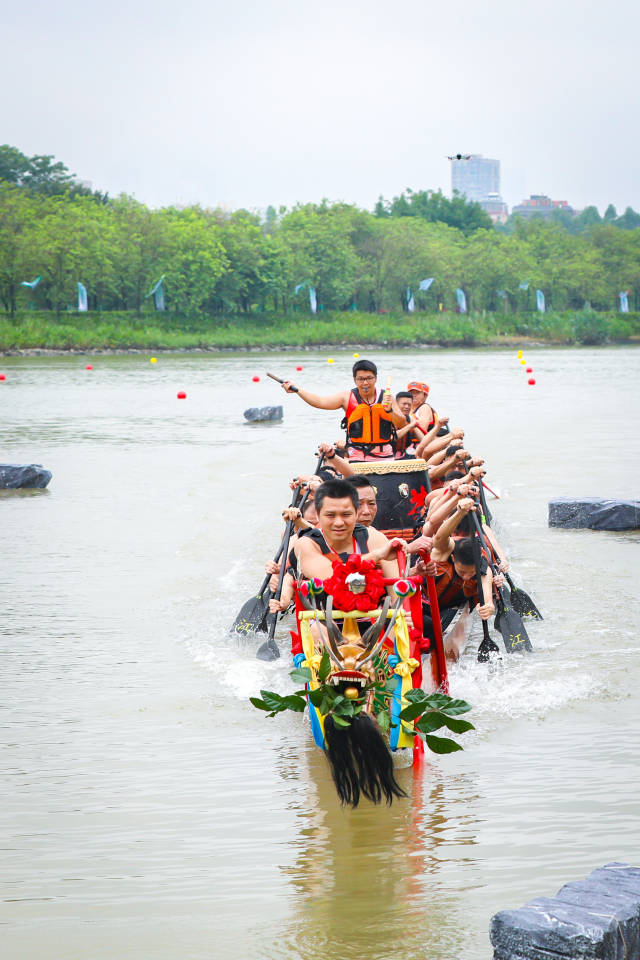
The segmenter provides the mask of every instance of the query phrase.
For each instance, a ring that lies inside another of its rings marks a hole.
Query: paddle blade
[[[490,638],[488,625],[486,621],[482,621],[483,639],[479,647],[477,657],[478,662],[489,662],[492,653],[499,653],[499,648],[495,642]]]
[[[523,590],[514,586],[511,592],[511,604],[513,609],[523,618],[538,620],[544,619],[537,607],[528,594]]]
[[[506,603],[502,590],[499,590],[500,599],[498,603],[499,614],[496,618],[499,630],[503,638],[506,650],[509,654],[518,651],[532,652],[532,646],[522,620],[516,611]]]
[[[272,638],[270,638],[262,644],[258,649],[256,653],[256,658],[265,661],[272,661],[280,657],[280,652],[275,642]]]
[[[263,632],[267,632],[266,620],[269,613],[268,601],[271,594],[267,591],[264,595],[251,598],[245,602],[231,627],[231,631],[243,636],[250,633]]]
[[[489,637],[485,637],[479,646],[477,658],[478,662],[487,662],[491,659],[491,654],[499,652],[499,648],[495,642]]]

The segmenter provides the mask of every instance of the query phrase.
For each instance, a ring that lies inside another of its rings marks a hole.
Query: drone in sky
[[[447,156],[450,161],[458,160],[469,160],[471,159],[471,155],[463,155],[459,153],[451,156]]]

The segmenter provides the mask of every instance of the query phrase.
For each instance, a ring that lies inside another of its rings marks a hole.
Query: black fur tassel
[[[380,803],[383,797],[390,806],[394,797],[403,797],[407,795],[394,778],[392,755],[380,731],[373,719],[366,713],[362,712],[352,719],[348,727],[336,727],[331,716],[327,717],[324,725],[326,752],[332,775],[341,803],[357,807],[362,794],[374,803]]]

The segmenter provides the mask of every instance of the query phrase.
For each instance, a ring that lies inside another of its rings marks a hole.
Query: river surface
[[[315,441],[339,437],[337,415],[311,409],[264,378],[267,368],[326,394],[349,385],[352,355],[336,348],[331,366],[326,352],[228,355],[161,355],[154,366],[147,355],[1,358],[2,462],[41,462],[54,472],[48,491],[0,494],[2,529],[1,703],[0,915],[3,958],[10,960],[292,960],[328,957],[358,960],[490,960],[489,921],[494,912],[555,891],[614,858],[640,864],[638,744],[640,655],[638,582],[639,534],[548,529],[547,502],[556,495],[638,496],[640,349],[529,349],[537,385],[531,387],[514,351],[370,352],[398,390],[410,379],[428,379],[434,406],[467,431],[467,447],[487,460],[489,483],[503,495],[490,503],[517,581],[532,594],[547,619],[529,626],[535,655],[506,657],[496,668],[476,663],[477,634],[450,675],[452,693],[470,700],[476,730],[462,737],[465,751],[398,772],[410,798],[388,807],[339,808],[323,755],[314,746],[304,717],[267,718],[247,703],[262,688],[287,691],[290,665],[284,626],[281,661],[269,665],[254,659],[255,643],[229,640],[227,626],[262,579],[263,563],[276,551],[290,476],[313,470]],[[286,407],[283,425],[249,425],[242,420],[244,408],[278,402]]]

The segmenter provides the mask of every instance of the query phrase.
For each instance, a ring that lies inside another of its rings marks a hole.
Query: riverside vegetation
[[[389,203],[379,201],[373,213],[345,203],[307,204],[259,215],[245,210],[231,211],[199,207],[152,209],[125,194],[113,199],[78,186],[63,165],[45,157],[27,158],[14,148],[0,146],[0,308],[0,349],[46,348],[229,347],[351,343],[487,343],[513,336],[564,342],[594,343],[632,338],[638,334],[638,315],[616,313],[619,291],[628,290],[631,311],[640,309],[640,217],[629,209],[619,218],[610,207],[602,219],[593,207],[569,223],[519,220],[502,229],[493,228],[482,208],[455,195],[451,201],[436,191],[407,192]],[[163,275],[167,312],[154,314],[149,292]],[[88,288],[89,314],[74,314],[78,281]],[[465,290],[469,315],[456,314],[456,287]],[[314,318],[309,314],[309,286],[315,287],[319,312]],[[535,289],[544,291],[548,313],[535,311]],[[407,287],[415,294],[416,313],[407,312]],[[419,292],[419,282],[426,277],[435,277],[428,292]],[[33,291],[20,283],[42,277]]]
[[[178,316],[128,313],[102,314],[50,314],[34,312],[0,320],[0,351],[12,353],[36,348],[50,350],[108,350],[153,349],[157,350],[310,347],[325,345],[388,345],[398,346],[424,344],[475,346],[507,344],[527,339],[562,344],[592,344],[640,339],[640,314],[605,314],[585,310],[543,314],[490,314],[469,316],[396,312],[383,316],[354,312],[326,312],[316,318],[302,313],[285,315],[266,314],[199,320]]]

